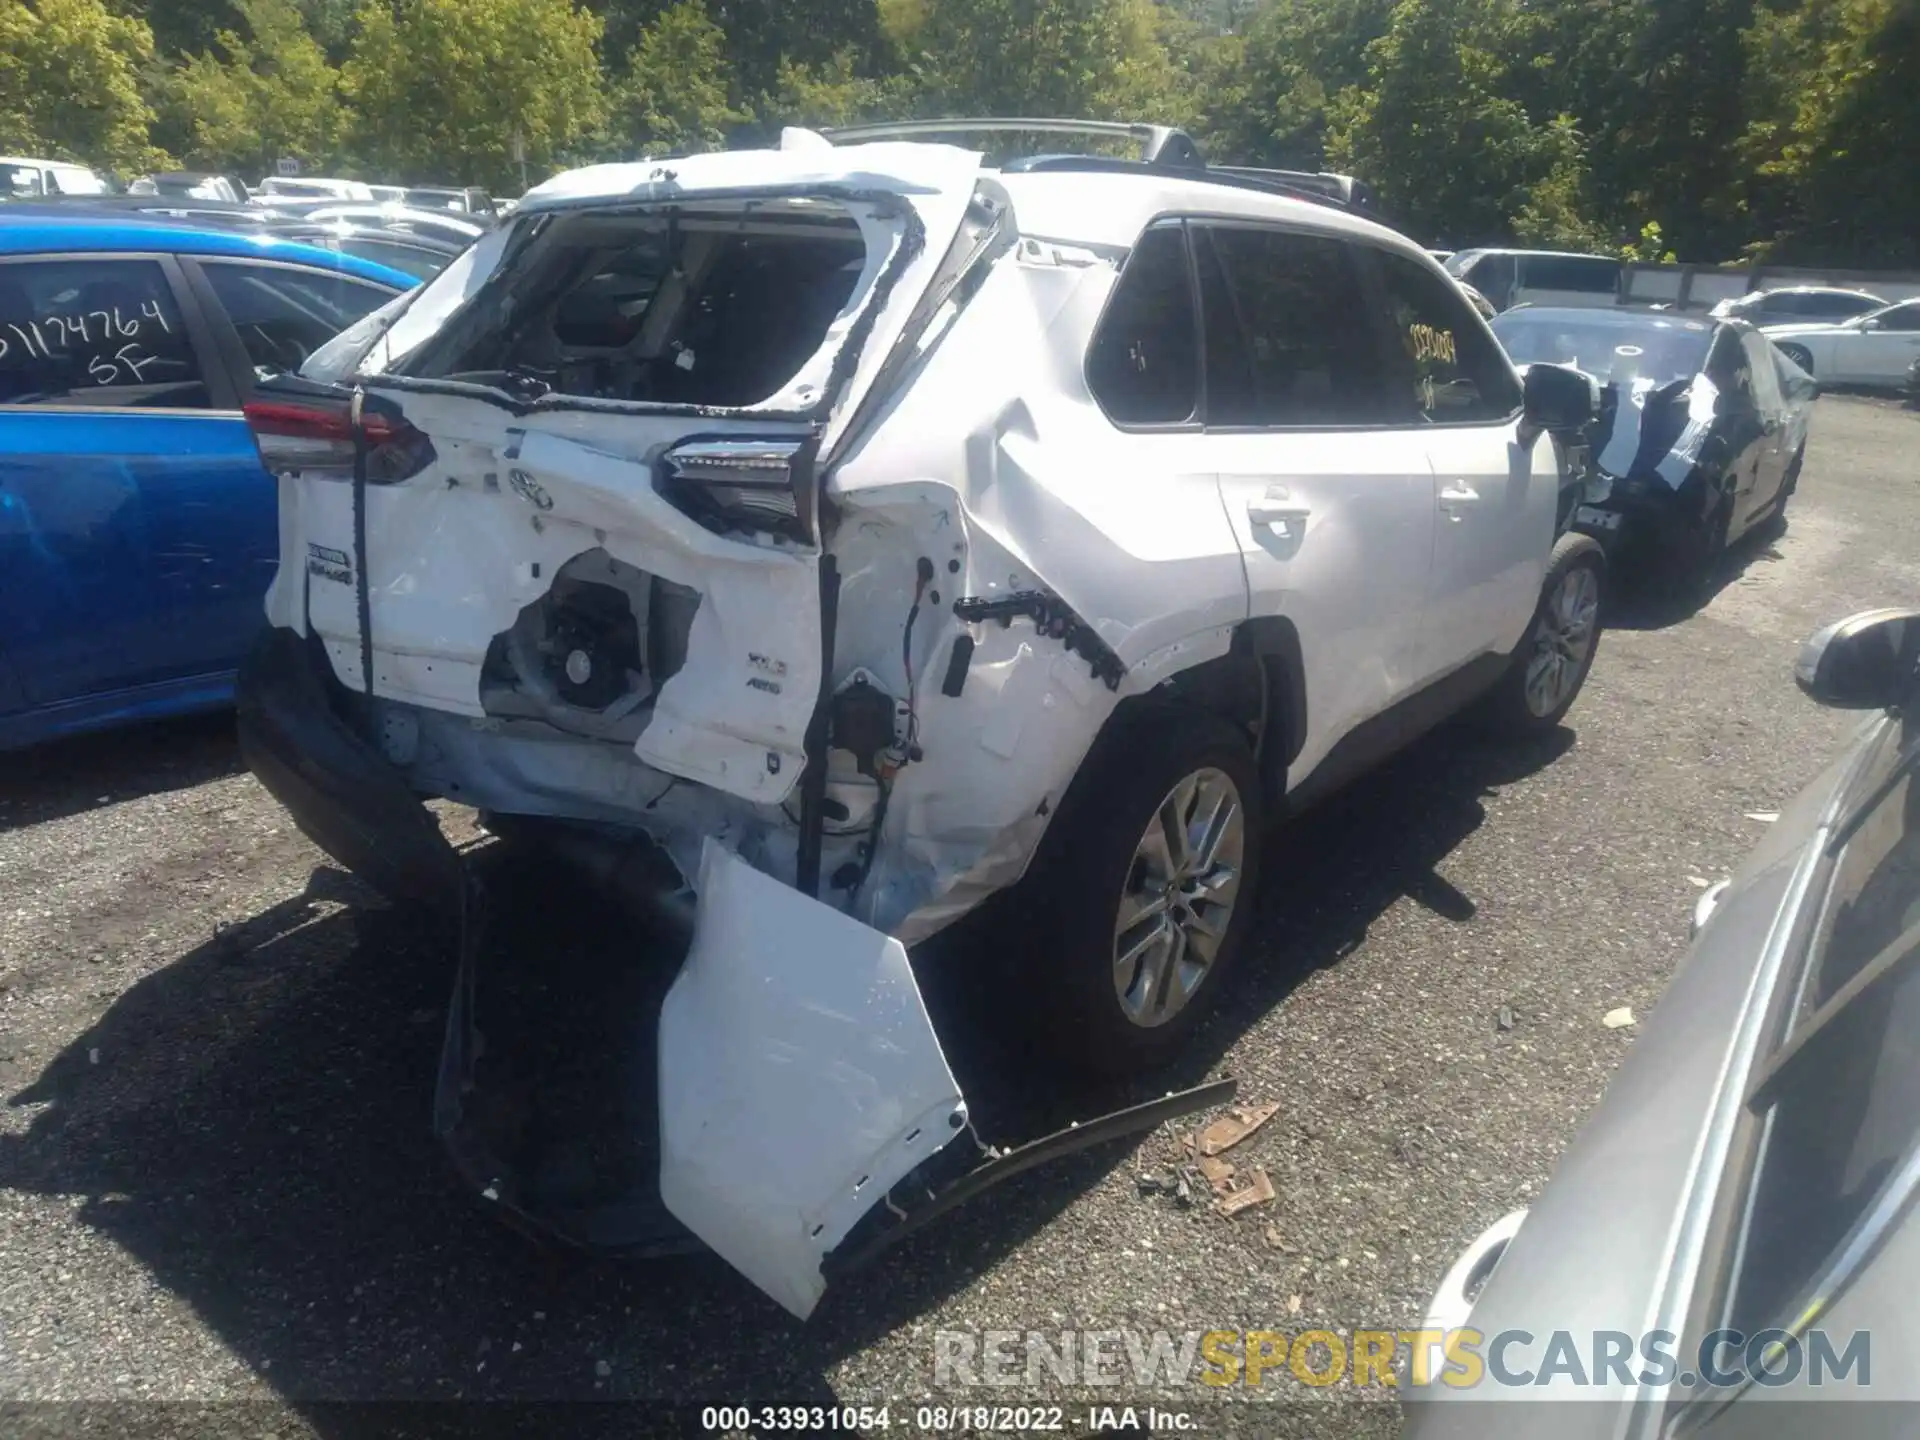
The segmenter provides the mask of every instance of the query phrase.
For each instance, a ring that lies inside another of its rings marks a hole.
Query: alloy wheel
[[[1113,982],[1122,1011],[1132,1023],[1147,1029],[1165,1024],[1183,1011],[1209,975],[1231,923],[1241,883],[1246,846],[1245,807],[1234,780],[1220,769],[1208,767],[1189,774],[1173,786],[1155,810],[1136,848],[1120,898],[1114,931]]]
[[[1538,718],[1551,715],[1569,700],[1583,678],[1597,638],[1600,582],[1591,566],[1580,565],[1568,570],[1543,605],[1533,636],[1533,650],[1527,665],[1524,693],[1529,711]]]

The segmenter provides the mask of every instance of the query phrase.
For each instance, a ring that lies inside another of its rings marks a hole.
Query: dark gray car
[[[1821,705],[1876,711],[1844,753],[1785,810],[1735,876],[1701,896],[1693,946],[1603,1098],[1531,1211],[1506,1217],[1467,1249],[1434,1296],[1427,1326],[1452,1334],[1452,1365],[1441,1341],[1408,1378],[1406,1436],[1753,1436],[1911,1434],[1920,1421],[1911,1357],[1920,1353],[1920,1226],[1910,1202],[1920,1184],[1920,786],[1920,611],[1879,610],[1850,618],[1812,637],[1795,668],[1800,688]]]

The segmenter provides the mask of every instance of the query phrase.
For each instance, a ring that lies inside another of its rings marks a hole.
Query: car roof
[[[317,247],[275,237],[195,226],[181,221],[129,221],[114,217],[57,218],[40,211],[31,215],[10,215],[0,208],[0,257],[69,252],[157,251],[167,253],[282,260],[333,269],[397,289],[406,290],[418,282],[402,272]]]
[[[1881,301],[1881,297],[1870,292],[1839,286],[1811,285],[1768,286],[1735,298],[1740,300],[1778,294],[1810,294],[1843,296]]]
[[[286,219],[269,223],[265,233],[298,241],[322,237],[375,239],[408,248],[426,250],[449,256],[458,255],[464,247],[441,235],[392,230],[384,227],[339,220]]]
[[[1004,187],[1011,200],[1021,235],[1063,243],[1127,249],[1153,219],[1173,215],[1268,221],[1371,241],[1433,265],[1428,253],[1397,232],[1327,203],[1289,196],[1227,178],[1208,180],[1206,171],[1142,165],[1018,171],[982,169],[978,152],[928,142],[883,141],[853,145],[715,152],[669,160],[609,163],[564,173],[529,191],[515,211],[516,219],[548,210],[625,203],[660,203],[680,198],[725,198],[726,192],[827,185],[851,190],[896,187],[906,194],[931,182],[951,186],[986,175]]]
[[[1531,256],[1538,257],[1601,260],[1616,264],[1622,263],[1616,257],[1590,252],[1573,252],[1522,247],[1471,247],[1453,252],[1453,258],[1475,257],[1487,255]]]

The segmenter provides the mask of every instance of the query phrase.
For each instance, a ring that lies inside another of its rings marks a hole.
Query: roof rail
[[[1032,117],[957,117],[873,123],[821,129],[818,133],[836,144],[972,133],[1014,133],[1078,135],[1087,137],[1132,139],[1141,146],[1141,163],[1202,169],[1205,163],[1193,138],[1176,127],[1130,122],[1114,122]]]

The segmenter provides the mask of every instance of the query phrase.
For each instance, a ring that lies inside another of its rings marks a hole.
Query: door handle
[[[1309,507],[1289,503],[1272,497],[1263,501],[1247,503],[1247,514],[1252,525],[1272,528],[1282,539],[1291,539],[1302,533],[1310,513]]]

